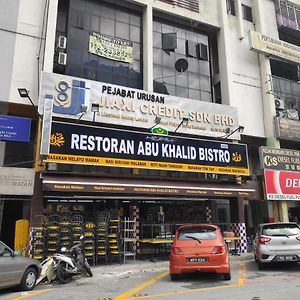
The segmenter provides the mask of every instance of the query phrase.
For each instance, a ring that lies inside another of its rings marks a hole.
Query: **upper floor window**
[[[235,16],[236,15],[235,6],[235,1],[233,0],[227,0],[227,13]]]
[[[243,4],[242,3],[242,7],[243,19],[248,21],[253,22],[252,12],[252,8]]]

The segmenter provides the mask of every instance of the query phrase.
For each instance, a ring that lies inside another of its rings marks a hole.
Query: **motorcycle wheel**
[[[63,284],[69,283],[72,279],[72,276],[66,272],[66,263],[60,263],[56,270],[57,278],[59,281],[60,282]]]
[[[84,268],[87,274],[91,277],[93,277],[93,274],[91,270],[88,266],[84,265]]]

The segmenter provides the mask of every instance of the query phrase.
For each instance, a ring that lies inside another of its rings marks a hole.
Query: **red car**
[[[223,274],[224,280],[230,280],[231,278],[230,266],[228,248],[224,240],[219,227],[215,225],[207,224],[192,224],[180,226],[177,230],[173,242],[170,257],[170,263],[169,267],[171,280],[175,280],[178,279],[180,274],[184,273],[197,272],[195,271],[218,273]]]

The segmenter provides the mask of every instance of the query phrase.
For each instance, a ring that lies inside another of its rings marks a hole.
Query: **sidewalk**
[[[151,271],[159,269],[165,269],[169,267],[169,262],[168,257],[164,259],[158,259],[157,261],[143,260],[135,259],[137,260],[129,260],[124,264],[119,264],[115,262],[109,265],[98,265],[94,267],[91,267],[92,271],[95,275],[99,274],[111,274],[109,275],[116,274],[127,274],[139,272],[144,272]],[[253,260],[253,253],[245,253],[238,255],[230,255],[231,264],[235,264],[244,261]]]

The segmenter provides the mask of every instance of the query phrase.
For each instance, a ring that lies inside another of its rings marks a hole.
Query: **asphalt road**
[[[131,262],[125,265],[98,266],[92,269],[94,274],[93,278],[85,277],[78,277],[69,284],[63,285],[56,283],[39,285],[33,291],[28,293],[16,292],[12,290],[5,290],[0,292],[0,299],[6,300],[11,299],[42,299],[49,300],[70,299],[74,300],[79,299],[119,300],[132,299],[193,300],[197,299],[206,300],[231,299],[238,300],[281,300],[286,298],[290,300],[300,300],[300,264],[272,266],[263,271],[259,271],[253,259],[253,254],[231,257],[232,275],[232,280],[224,281],[220,275],[203,273],[184,275],[177,281],[171,281],[168,274],[168,261],[151,262],[147,261],[141,261]]]

